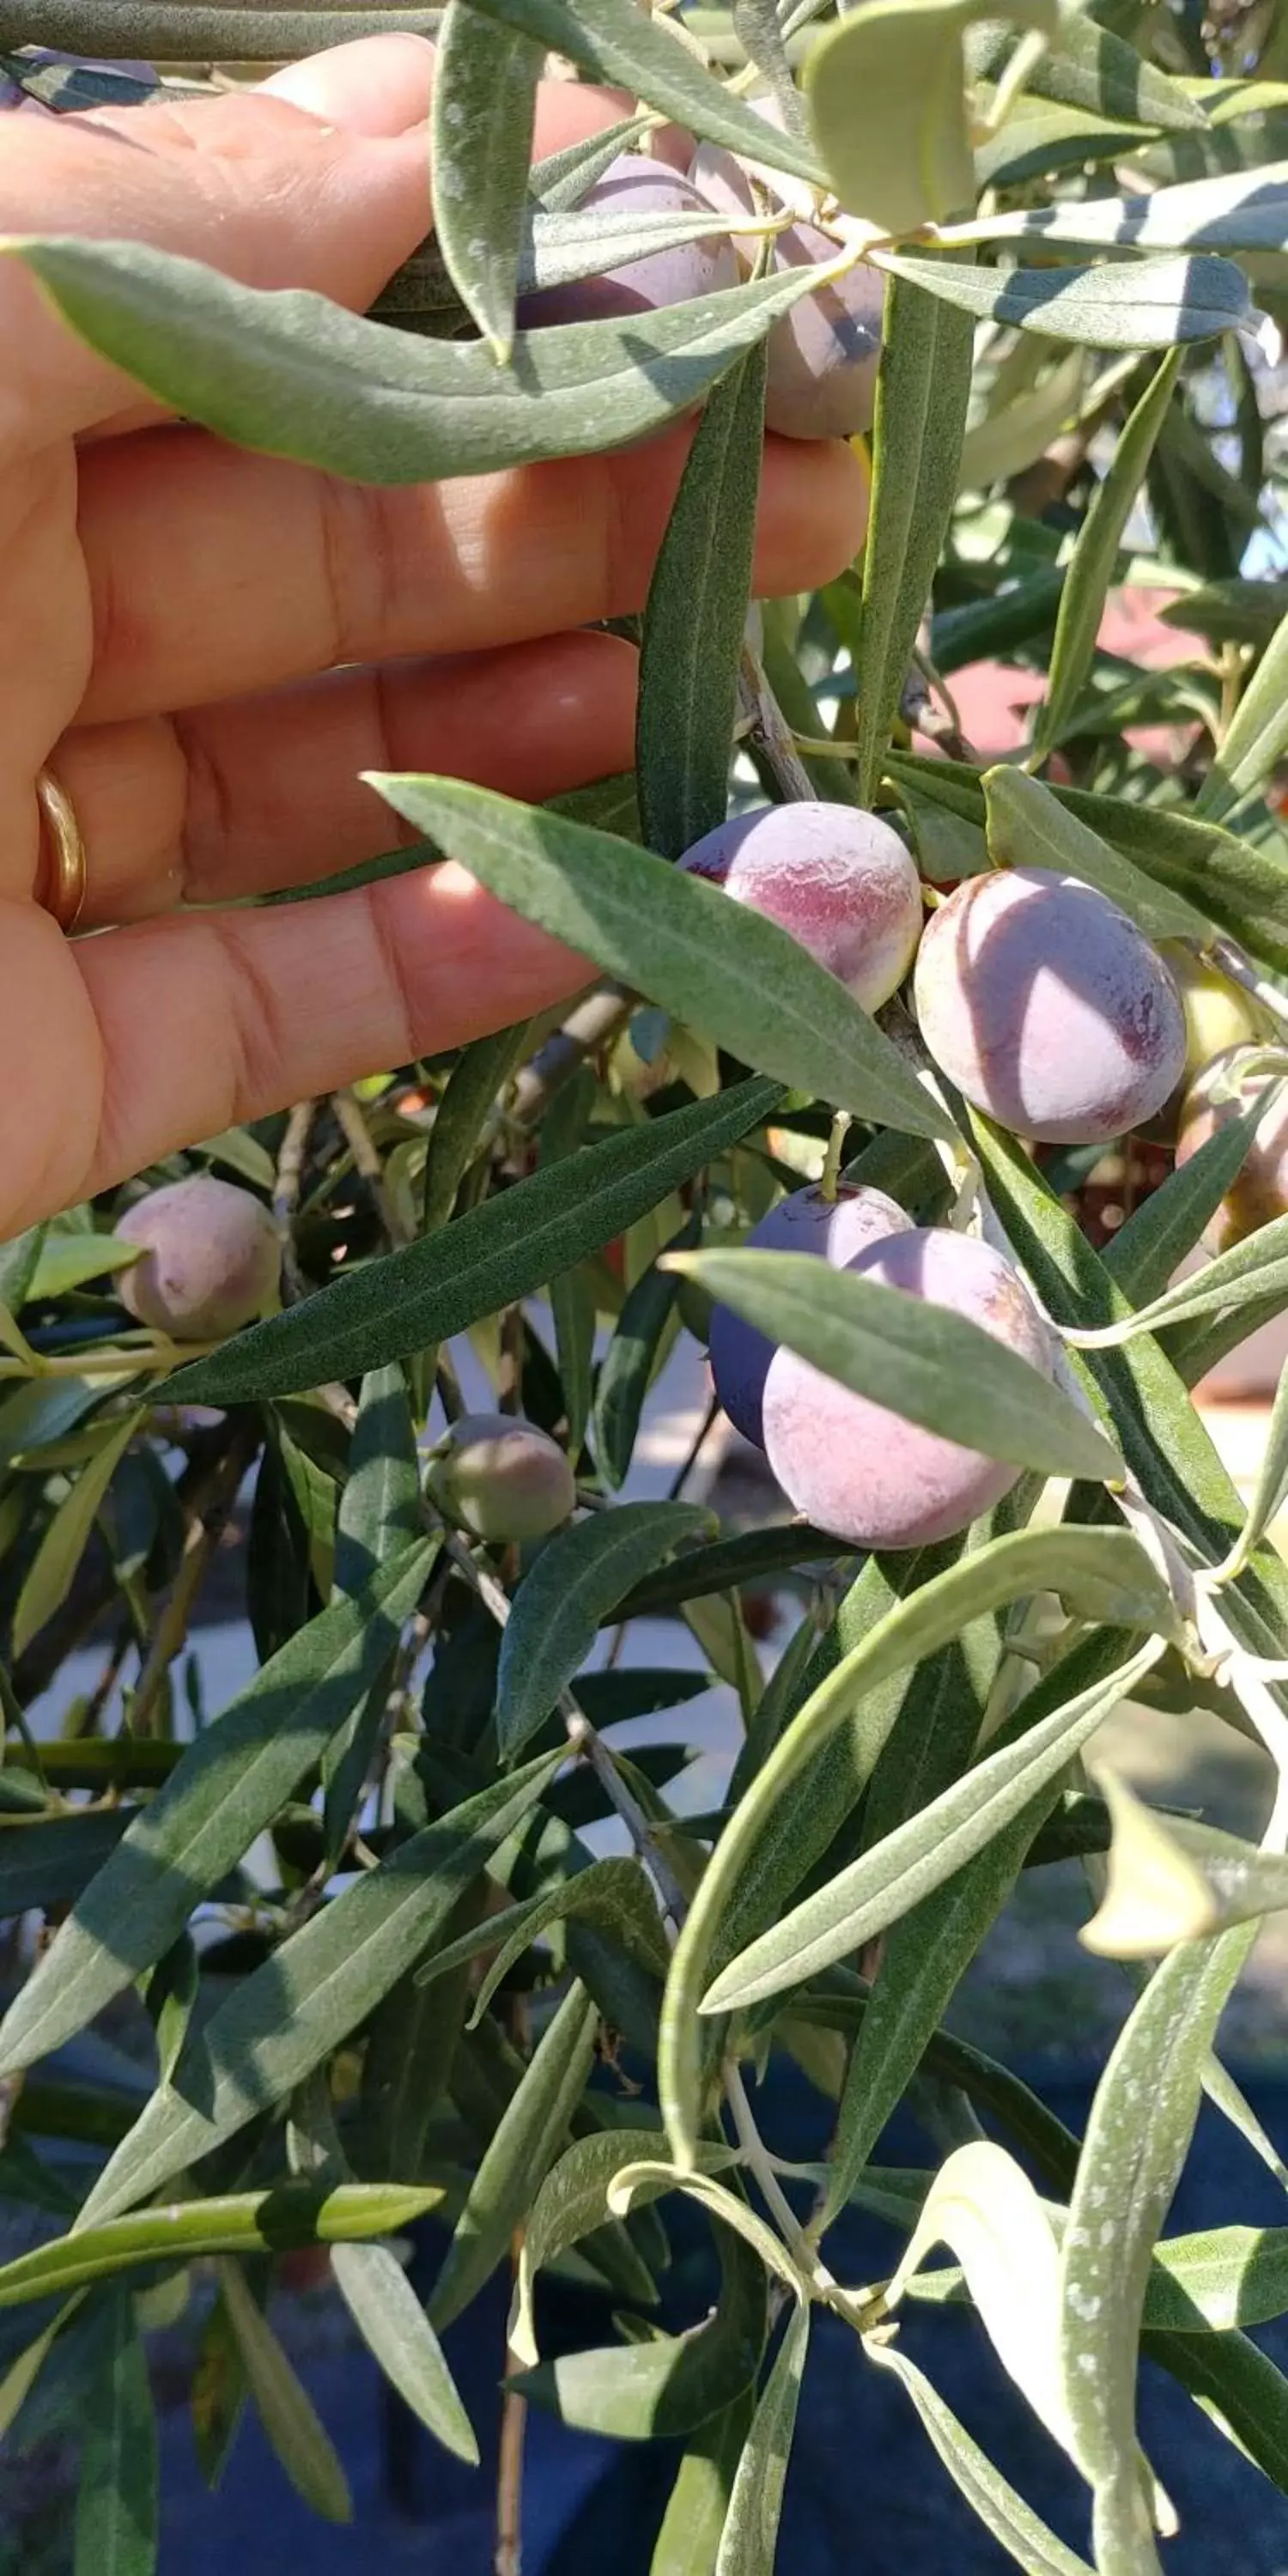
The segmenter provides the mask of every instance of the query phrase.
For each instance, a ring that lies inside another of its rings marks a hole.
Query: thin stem
[[[119,1379],[124,1383],[142,1374],[169,1374],[180,1367],[223,1346],[215,1342],[180,1345],[151,1339],[137,1350],[120,1347],[46,1356],[34,1354],[32,1368],[17,1360],[0,1361],[0,1381],[53,1377]]]
[[[773,774],[787,801],[812,801],[812,784],[797,751],[795,741],[777,702],[760,659],[744,641],[739,682],[739,703],[747,724],[747,737]]]
[[[829,1204],[836,1204],[840,1171],[846,1141],[852,1121],[849,1113],[838,1111],[833,1118],[819,1186],[822,1198]]]
[[[170,1668],[186,1641],[193,1609],[236,1498],[242,1476],[258,1444],[258,1433],[244,1430],[220,1463],[205,1501],[190,1521],[172,1589],[159,1620],[129,1708],[130,1731],[137,1735],[150,1734],[155,1708]]]
[[[812,2242],[781,2187],[775,2161],[761,2139],[739,2066],[729,2057],[722,2070],[723,2083],[736,2134],[747,2170],[751,2173],[787,2247],[815,2294],[833,2303],[845,2295]]]
[[[1224,974],[1252,996],[1266,1013],[1282,1026],[1288,1024],[1288,997],[1280,988],[1258,973],[1238,946],[1223,935],[1217,935],[1209,944],[1208,954]]]
[[[361,1105],[351,1091],[340,1091],[331,1096],[331,1106],[350,1150],[355,1168],[368,1186],[385,1234],[391,1245],[401,1246],[411,1239],[408,1229],[400,1220],[386,1186],[382,1161],[371,1135]]]
[[[284,1291],[287,1304],[298,1302],[307,1294],[307,1287],[296,1261],[293,1238],[293,1223],[298,1208],[309,1138],[317,1106],[316,1100],[308,1099],[292,1108],[279,1152],[272,1205],[281,1240]]]
[[[568,1693],[563,1693],[559,1705],[571,1751],[589,1763],[626,1830],[652,1880],[672,1936],[677,1936],[687,1913],[687,1899],[648,1820],[593,1726]]]
[[[618,984],[611,984],[595,990],[577,1005],[560,1030],[539,1049],[530,1064],[522,1068],[514,1080],[512,1113],[516,1125],[526,1129],[538,1124],[555,1092],[574,1075],[585,1060],[611,1042],[626,1026],[636,1004]]]
[[[700,1426],[668,1489],[668,1499],[675,1500],[681,1498],[690,1477],[696,1468],[707,1441],[718,1420],[721,1409],[718,1397],[712,1395]]]
[[[523,2464],[528,2402],[517,2390],[507,2386],[502,2395],[497,2491],[495,2576],[522,2576],[522,2533],[521,2512]],[[517,2359],[507,2351],[507,2368]]]

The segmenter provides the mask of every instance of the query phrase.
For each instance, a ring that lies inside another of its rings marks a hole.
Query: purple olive
[[[1288,1101],[1269,1106],[1257,1126],[1243,1166],[1204,1234],[1204,1242],[1215,1255],[1226,1251],[1268,1223],[1288,1213]],[[1244,1113],[1277,1080],[1272,1071],[1242,1070],[1256,1065],[1255,1054],[1247,1047],[1231,1047],[1215,1057],[1189,1091],[1182,1110],[1177,1152],[1178,1166],[1188,1161],[1213,1134]]]
[[[551,1437],[526,1420],[498,1413],[466,1415],[452,1425],[432,1453],[426,1479],[426,1495],[445,1518],[487,1543],[516,1543],[544,1537],[569,1518],[577,1500],[573,1473],[565,1453]]]
[[[881,348],[885,281],[869,264],[860,263],[798,302],[773,325],[769,338],[765,425],[773,432],[795,439],[846,438],[866,432],[872,425]],[[796,224],[778,238],[773,265],[779,270],[817,264],[835,256],[837,245],[813,225]]]
[[[769,335],[765,419],[769,430],[796,439],[846,438],[866,432],[872,424],[882,335],[885,282],[872,265],[862,262],[793,305],[772,327]],[[756,197],[746,171],[733,155],[721,147],[702,145],[689,171],[696,188],[723,214],[757,214]],[[835,260],[840,244],[815,224],[802,220],[792,224],[774,239],[771,264],[776,273]],[[759,246],[756,234],[740,234],[734,237],[741,260],[749,268]],[[771,184],[765,191],[771,205],[780,202],[780,188]]]
[[[1104,895],[1075,878],[1034,867],[1018,867],[970,878],[929,918],[918,953],[914,986],[916,1013],[924,1042],[943,1073],[975,1106],[1012,1132],[1051,1143],[1110,1142],[1160,1111],[1183,1071],[1186,1047],[1185,1016],[1169,971],[1135,924]]]
[[[745,1248],[817,1255],[836,1268],[848,1266],[861,1251],[888,1235],[910,1228],[911,1220],[897,1203],[875,1188],[841,1184],[836,1199],[830,1202],[817,1185],[796,1191],[777,1204],[748,1234]],[[745,1439],[763,1447],[762,1402],[766,1376],[777,1346],[729,1308],[717,1304],[712,1311],[709,1350],[715,1389],[726,1415]]]
[[[793,1506],[822,1528],[858,1548],[885,1551],[921,1546],[955,1534],[996,1505],[1017,1481],[1020,1470],[915,1425],[875,1401],[851,1392],[785,1347],[778,1349],[767,1372],[763,1401],[764,1443],[769,1463]],[[1049,1336],[1014,1266],[979,1239],[940,1229],[912,1229],[890,1235],[845,1265],[855,1275],[946,1308],[976,1323],[1050,1378],[1054,1362]]]
[[[915,865],[899,836],[877,817],[847,805],[805,800],[733,817],[700,840],[678,863],[785,928],[871,1012],[891,997],[906,974],[917,946],[923,920],[920,884]]]
[[[123,1240],[145,1246],[144,1257],[118,1277],[121,1300],[138,1321],[179,1341],[220,1340],[277,1307],[279,1301],[281,1254],[278,1232],[269,1210],[249,1193],[206,1173],[158,1189],[129,1209],[114,1229]]]
[[[658,310],[738,284],[738,260],[727,235],[710,235],[621,264],[602,275],[534,291],[520,299],[518,318],[523,329],[616,318]],[[702,211],[705,199],[682,174],[654,161],[627,153],[614,162],[583,200],[583,208],[621,215],[689,214]]]

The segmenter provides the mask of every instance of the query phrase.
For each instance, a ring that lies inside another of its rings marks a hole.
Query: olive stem
[[[821,1196],[829,1206],[837,1203],[839,1178],[845,1145],[852,1121],[849,1113],[838,1111],[833,1119],[819,1185]]]
[[[1223,973],[1251,995],[1264,1010],[1281,1025],[1288,1025],[1288,996],[1277,986],[1259,974],[1236,943],[1219,934],[1210,943],[1208,953]]]
[[[985,141],[997,134],[1047,50],[1048,40],[1044,30],[1032,27],[1019,40],[997,83],[990,106],[979,120],[976,135],[977,141]]]
[[[791,2254],[818,2295],[826,2295],[839,2289],[834,2276],[821,2260],[782,2190],[773,2159],[761,2139],[739,2066],[732,2058],[726,2060],[723,2069],[724,2090],[745,2164],[753,2176]]]
[[[740,669],[739,696],[741,708],[748,721],[748,738],[755,744],[776,779],[786,801],[813,801],[813,787],[796,749],[795,740],[778,705],[759,656],[744,642]]]

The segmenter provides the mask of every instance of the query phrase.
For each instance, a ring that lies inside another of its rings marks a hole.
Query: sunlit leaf
[[[395,2254],[386,2246],[346,2243],[333,2248],[330,2267],[340,2293],[369,2350],[405,2405],[453,2455],[473,2466],[479,2461],[478,2443],[431,2325]]]
[[[702,2002],[710,2013],[744,2007],[791,1984],[802,1983],[835,1960],[853,1953],[870,1937],[906,1912],[1005,1828],[1061,1772],[1132,1687],[1160,1649],[1151,1642],[1106,1679],[1095,1682],[998,1751],[988,1753],[960,1779],[782,1920],[724,1970]]]
[[[471,0],[483,14],[505,26],[516,28],[577,63],[598,80],[618,85],[700,135],[775,167],[815,180],[825,176],[815,156],[800,139],[780,132],[730,94],[668,30],[665,20],[645,17],[627,0],[551,0]]]
[[[465,0],[449,0],[438,35],[432,113],[432,173],[436,237],[448,272],[470,314],[500,360],[508,359],[513,343],[518,266],[538,82],[545,50],[522,33],[491,28]]]
[[[901,699],[939,554],[956,500],[973,365],[973,331],[968,318],[894,278],[887,282],[873,434],[873,490],[863,572],[863,603],[856,674],[859,793],[871,803]],[[860,24],[849,18],[836,31],[838,39]]]
[[[774,2576],[779,2523],[809,2341],[810,2311],[807,2302],[792,2305],[783,2338],[754,2414],[734,2482],[716,2566],[716,2576]]]
[[[1007,272],[962,266],[949,259],[880,250],[872,255],[880,268],[979,319],[1042,333],[1048,337],[1107,350],[1153,349],[1205,340],[1247,321],[1252,306],[1245,278],[1235,263],[1217,256],[1161,257],[1115,266],[1015,268]]]
[[[28,265],[81,336],[163,402],[235,442],[367,483],[423,482],[613,447],[646,435],[689,409],[809,286],[811,271],[794,270],[645,315],[521,333],[509,367],[499,367],[484,342],[449,341],[392,330],[301,289],[268,293],[240,285],[211,268],[140,244],[57,238],[14,240],[4,246]]]
[[[1223,821],[1251,791],[1259,789],[1270,775],[1288,743],[1288,615],[1278,626],[1240,699],[1234,715],[1219,744],[1217,756],[1202,783],[1195,801],[1198,816]]]
[[[905,1601],[898,1601],[829,1672],[791,1722],[732,1815],[708,1867],[673,1957],[659,2047],[659,2083],[669,2133],[676,2156],[691,2155],[700,2113],[701,2047],[697,2007],[707,1983],[707,1968],[732,1892],[789,1785],[881,1680],[948,1644],[970,1621],[1029,1592],[1055,1587],[1070,1601],[1078,1597],[1110,1624],[1152,1627],[1170,1622],[1171,1607],[1143,1553],[1125,1531],[1064,1529],[1032,1530],[1003,1537],[932,1579]],[[896,1715],[898,1702],[883,1711],[870,1758],[874,1759]]]
[[[957,2256],[973,2300],[1002,2364],[1061,2447],[1073,2450],[1073,2438],[1058,2364],[1059,2260],[1055,2230],[1033,2186],[1016,2160],[990,2141],[979,2140],[954,2151],[937,2174],[885,2297],[895,2306],[928,2251],[946,2242]]]
[[[972,11],[958,0],[871,0],[824,33],[807,57],[804,80],[815,135],[842,205],[888,234],[907,233],[969,207],[974,198],[974,174],[967,120],[963,35]],[[1051,0],[1014,0],[1006,13],[1022,24],[1055,31],[1058,16]]]
[[[0,2267],[0,2308],[67,2293],[132,2267],[225,2254],[256,2255],[316,2243],[337,2244],[395,2233],[442,2202],[442,2187],[347,2184],[325,2193],[308,2184],[290,2183],[265,2191],[178,2202],[78,2230]]]
[[[1182,1818],[1164,1818],[1146,1806],[1110,1768],[1098,1765],[1095,1776],[1109,1804],[1113,1825],[1105,1891],[1098,1911],[1080,1935],[1086,1947],[1108,1957],[1153,1959],[1175,1946],[1288,1907],[1288,1861],[1279,1853],[1261,1851],[1235,1836]]]
[[[533,2307],[537,2274],[569,2247],[602,2226],[609,2212],[609,2193],[618,2173],[656,2155],[662,2136],[657,2128],[614,2128],[575,2140],[543,2179],[527,2216],[507,2340],[519,2361],[534,2367],[539,2356]],[[733,2150],[704,2145],[700,2153],[703,2170],[716,2173],[732,2161]],[[653,2187],[658,2197],[672,2186],[660,2178]],[[632,2206],[647,2205],[647,2193],[637,2193]]]
[[[1060,2259],[1061,2373],[1075,2456],[1094,2488],[1096,2556],[1099,2566],[1150,2567],[1154,2562],[1151,2503],[1134,2437],[1137,2360],[1143,2307],[1155,2243],[1187,2153],[1200,2103],[1203,2070],[1219,2016],[1250,1947],[1251,1931],[1244,1927],[1217,1938],[1179,1946],[1154,1976],[1125,2025],[1095,2094]]]
[[[1086,2561],[1076,2556],[1041,2522],[952,2413],[900,2345],[871,2342],[868,2347],[870,2360],[895,2374],[907,2390],[932,2445],[972,2510],[1000,2545],[1029,2576],[1092,2576]]]

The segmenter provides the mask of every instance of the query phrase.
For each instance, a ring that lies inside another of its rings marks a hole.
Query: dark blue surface
[[[309,2386],[351,2476],[357,2517],[353,2530],[328,2529],[293,2494],[254,2421],[247,2419],[217,2498],[199,2483],[185,2416],[165,2421],[162,2576],[277,2576],[293,2554],[316,2576],[366,2576],[366,2570],[424,2571],[424,2576],[491,2576],[497,2404],[507,2297],[498,2283],[448,2337],[449,2356],[485,2451],[477,2474],[448,2459],[385,2393],[365,2355],[336,2354],[308,2373]],[[855,2338],[826,2315],[817,2321],[784,2512],[778,2576],[991,2576],[1013,2564],[976,2524],[928,2446],[902,2389],[866,2363]],[[533,2410],[529,2418],[524,2494],[525,2576],[646,2575],[677,2455],[660,2445],[611,2446],[570,2433]],[[1171,2576],[1288,2576],[1288,2501],[1211,2428],[1177,2384],[1146,2363],[1141,2388],[1141,2436],[1181,2515],[1182,2534],[1162,2551]],[[1087,2491],[998,2368],[982,2331],[966,2311],[908,2310],[902,2336],[945,2398],[1029,2501],[1075,2550],[1088,2550]],[[1224,2121],[1205,2108],[1168,2232],[1239,2223],[1285,2225],[1285,2194]],[[544,2295],[542,2345],[551,2350],[611,2340],[607,2302],[555,2286]],[[898,2239],[879,2223],[851,2215],[828,2242],[834,2270],[854,2283],[882,2277],[893,2267]],[[776,2085],[765,2112],[765,2128],[787,2155],[815,2148],[816,2099]],[[1288,2080],[1248,2078],[1244,2086],[1280,2150],[1288,2150]],[[1090,2101],[1090,2082],[1044,2076],[1038,2089],[1072,2129],[1082,2130]],[[924,2135],[902,2114],[882,2142],[881,2161],[914,2164],[931,2161]],[[1288,2327],[1280,2323],[1256,2338],[1288,2369]],[[686,2322],[710,2293],[688,2279],[688,2305],[666,2321]],[[427,2241],[419,2267],[430,2278],[437,2251]]]

